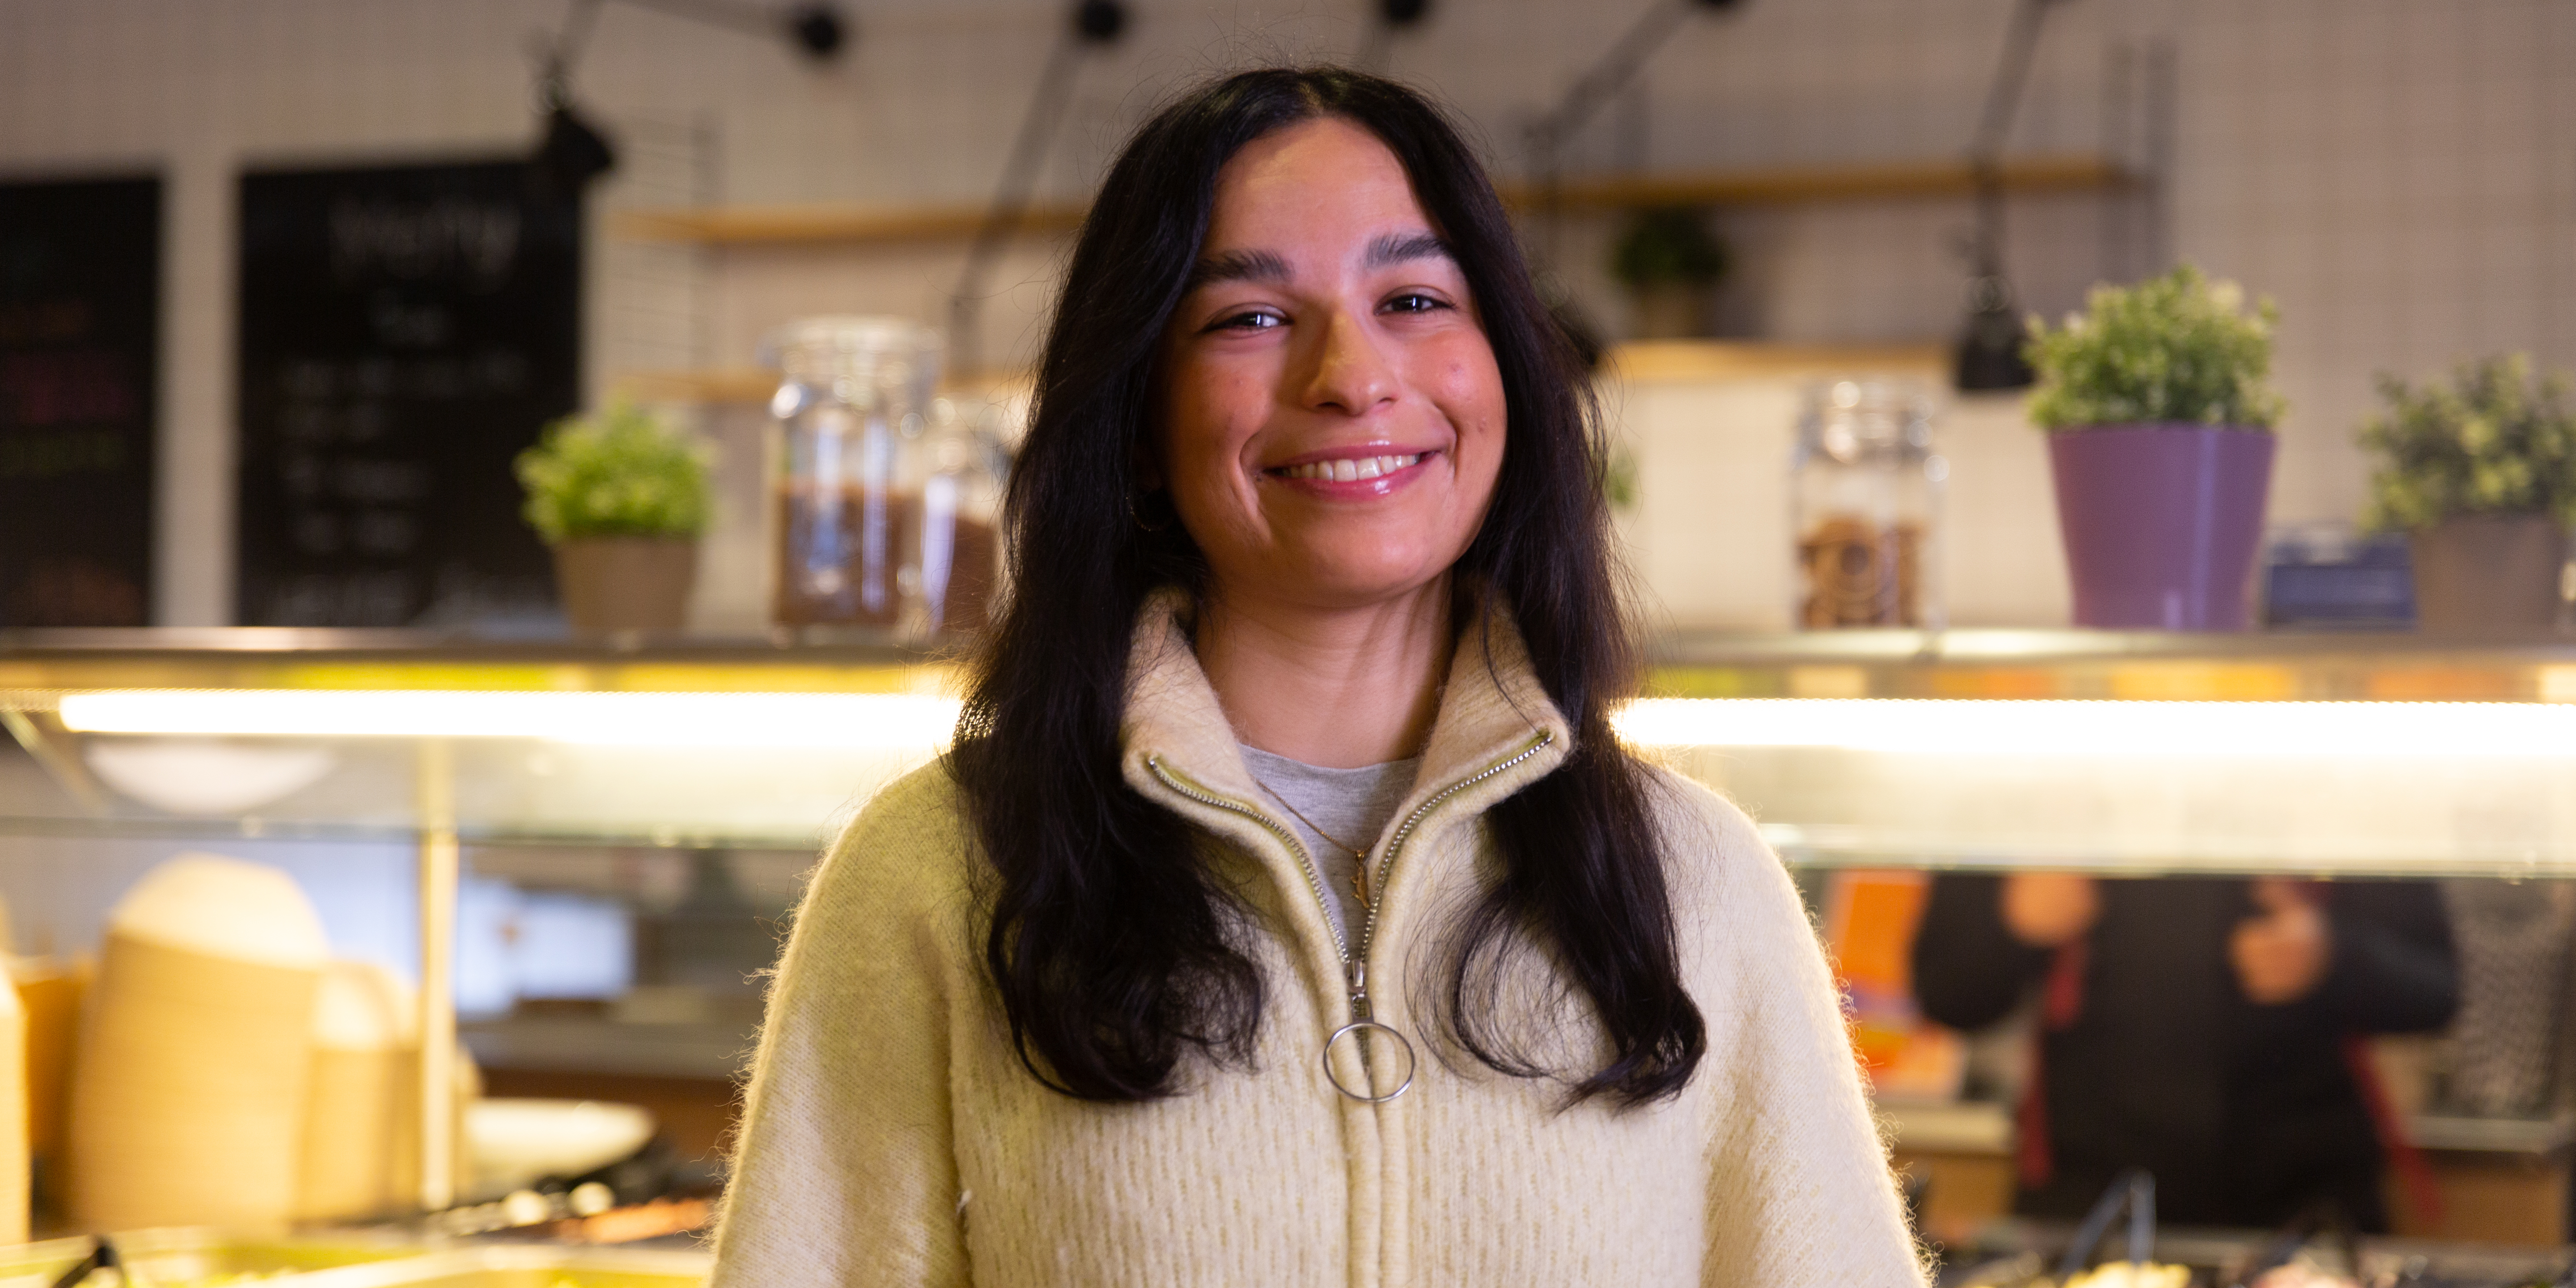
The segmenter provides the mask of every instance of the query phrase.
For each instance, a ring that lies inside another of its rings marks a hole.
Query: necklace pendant
[[[1364,908],[1369,902],[1369,881],[1367,869],[1367,855],[1363,852],[1354,852],[1358,863],[1353,872],[1351,884],[1355,894]]]

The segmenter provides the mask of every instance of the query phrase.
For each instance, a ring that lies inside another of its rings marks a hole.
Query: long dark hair
[[[1368,129],[1393,152],[1464,273],[1500,369],[1508,414],[1503,463],[1487,519],[1451,575],[1463,627],[1487,594],[1509,607],[1541,685],[1571,724],[1574,745],[1562,765],[1488,811],[1502,877],[1451,931],[1454,974],[1443,989],[1442,1028],[1482,1063],[1512,1076],[1570,1076],[1526,1058],[1496,1012],[1495,967],[1520,941],[1544,946],[1570,991],[1588,1001],[1611,1055],[1570,1087],[1575,1099],[1607,1094],[1628,1105],[1678,1093],[1705,1052],[1705,1024],[1680,980],[1674,921],[1645,773],[1611,735],[1608,709],[1633,689],[1637,658],[1622,617],[1598,476],[1604,444],[1574,351],[1538,296],[1501,203],[1469,147],[1440,111],[1401,85],[1343,69],[1262,69],[1221,78],[1168,105],[1141,128],[1115,162],[1081,231],[1046,341],[1030,428],[1006,498],[1013,591],[977,660],[951,765],[989,868],[985,959],[1024,1064],[1050,1087],[1085,1100],[1136,1101],[1172,1094],[1172,1071],[1192,1048],[1222,1061],[1245,1058],[1260,1019],[1265,981],[1236,945],[1244,907],[1204,871],[1187,824],[1125,783],[1119,761],[1131,634],[1144,600],[1159,586],[1202,587],[1205,565],[1180,524],[1138,523],[1138,463],[1151,460],[1158,344],[1203,244],[1220,167],[1248,142],[1293,123],[1334,116]]]

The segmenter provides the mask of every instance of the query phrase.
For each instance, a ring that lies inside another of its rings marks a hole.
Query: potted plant
[[[528,495],[523,515],[553,549],[567,619],[576,631],[676,631],[683,626],[695,572],[697,540],[707,521],[708,497],[704,460],[696,447],[647,411],[621,403],[594,415],[569,417],[549,427],[540,443],[518,455],[515,470]]]
[[[2419,389],[2384,373],[2378,382],[2385,409],[2362,426],[2359,440],[2375,457],[2369,524],[2408,532],[2419,625],[2426,630],[2545,629],[2558,622],[2569,524],[2576,523],[2576,414],[2569,411],[2567,381],[2556,375],[2535,380],[2527,356],[2517,355],[2462,365],[2447,387],[2429,384]]]
[[[1695,207],[1662,207],[1638,211],[1615,245],[1612,266],[1614,276],[1629,290],[1633,311],[1633,334],[1640,339],[1692,338],[1708,334],[1714,306],[1714,292],[1728,265],[1724,246],[1708,229],[1705,210]]]
[[[2061,532],[2072,581],[2075,622],[2090,627],[2208,630],[2244,629],[2250,622],[2252,577],[2275,449],[2272,432],[2284,404],[2266,385],[2276,312],[2267,300],[2249,314],[2235,283],[2210,281],[2189,265],[2129,287],[2095,286],[2085,310],[2054,331],[2034,317],[2028,353],[2039,378],[2027,414],[2047,432]]]

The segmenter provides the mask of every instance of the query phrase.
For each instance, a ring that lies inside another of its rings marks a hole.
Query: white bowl
[[[83,748],[83,760],[102,781],[121,794],[170,814],[206,816],[233,815],[255,810],[315,784],[337,767],[339,758],[330,748],[309,746],[261,746],[188,739],[91,739]]]
[[[500,1193],[525,1187],[546,1176],[576,1176],[632,1156],[651,1139],[656,1125],[651,1114],[641,1107],[616,1103],[546,1099],[492,1098],[475,1101],[466,1108],[465,1129],[475,1191],[483,1193]]]

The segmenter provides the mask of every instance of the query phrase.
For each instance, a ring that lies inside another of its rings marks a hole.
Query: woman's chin
[[[1367,609],[1398,603],[1444,583],[1448,560],[1393,563],[1350,561],[1319,561],[1313,566],[1250,579],[1246,588],[1259,597],[1331,611]],[[1236,587],[1227,586],[1222,589],[1230,595]]]

